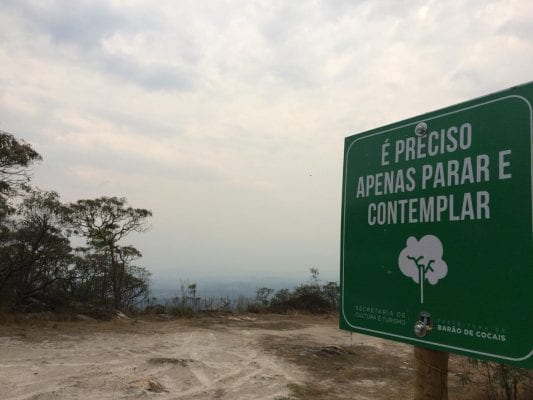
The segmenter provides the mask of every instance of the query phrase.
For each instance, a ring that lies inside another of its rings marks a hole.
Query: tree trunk
[[[121,294],[122,292],[120,285],[120,278],[119,273],[118,264],[115,258],[115,247],[111,244],[109,245],[110,249],[111,267],[113,290],[113,305],[116,310],[121,310],[122,304]]]
[[[448,395],[447,382],[449,353],[414,346],[415,366],[415,400],[448,400]]]

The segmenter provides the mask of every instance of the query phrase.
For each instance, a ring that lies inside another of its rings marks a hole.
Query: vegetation
[[[464,386],[471,384],[475,384],[482,387],[488,400],[528,400],[533,398],[533,371],[526,369],[518,368],[503,364],[470,358],[468,358],[463,370],[457,374],[460,384]]]
[[[72,309],[94,314],[101,314],[102,308],[113,308],[119,310],[131,309],[148,296],[149,271],[133,264],[142,254],[134,247],[121,244],[121,240],[132,232],[141,232],[145,230],[145,220],[152,215],[149,210],[128,207],[126,198],[106,197],[79,200],[69,204],[63,204],[58,193],[51,191],[43,191],[30,186],[30,168],[42,157],[28,144],[15,138],[10,134],[0,130],[0,308],[4,310],[33,311]],[[74,235],[85,239],[85,247],[73,248],[70,240]]]
[[[255,299],[239,298],[203,298],[198,295],[198,284],[185,281],[180,282],[180,293],[163,306],[148,298],[150,272],[134,263],[143,256],[137,248],[121,243],[131,232],[144,232],[147,228],[146,221],[153,214],[150,210],[130,207],[124,197],[101,197],[94,199],[83,199],[67,204],[62,203],[59,194],[53,191],[44,191],[31,186],[30,172],[33,164],[43,159],[30,145],[0,130],[0,310],[37,311],[62,309],[80,311],[99,318],[115,310],[129,311],[147,303],[146,311],[158,314],[171,314],[177,316],[193,316],[199,312],[221,311],[254,312],[276,312],[305,311],[313,313],[336,312],[339,302],[339,285],[335,282],[320,283],[318,268],[311,268],[309,281],[294,288],[275,291],[265,286],[257,290]],[[533,373],[527,370],[469,358],[467,367],[457,375],[462,385],[481,384],[489,400],[515,400],[531,398],[533,391]],[[327,360],[338,370],[346,367],[339,362],[354,355],[351,350],[299,348],[297,352],[285,349],[294,359],[306,364],[318,378],[324,364],[320,357],[330,356],[332,352],[339,357]],[[278,399],[330,398],[331,393],[316,383],[306,385],[289,385],[290,395]],[[72,247],[72,237],[84,238],[85,246]],[[279,352],[281,347],[276,344],[272,348]],[[348,379],[342,378],[338,384],[343,384]],[[311,350],[313,357],[305,357]]]
[[[151,211],[143,209],[137,209],[127,206],[125,198],[107,197],[102,197],[97,199],[79,200],[64,207],[64,224],[74,233],[85,237],[88,245],[89,255],[95,254],[97,259],[103,261],[107,273],[103,275],[110,284],[114,308],[120,309],[127,305],[124,301],[128,291],[128,284],[132,284],[140,289],[142,285],[138,278],[146,275],[146,272],[138,267],[132,268],[131,262],[141,257],[141,253],[132,246],[120,246],[119,241],[132,232],[143,232],[145,228],[145,219],[152,215]],[[137,277],[131,277],[137,271]]]
[[[203,313],[220,312],[283,313],[294,311],[310,312],[315,314],[335,312],[338,307],[340,289],[337,282],[328,282],[324,284],[320,284],[318,268],[310,268],[311,276],[309,281],[292,289],[283,289],[276,291],[270,288],[264,287],[257,289],[255,299],[242,296],[236,298],[222,297],[202,297],[198,295],[198,284],[187,281],[180,281],[178,294],[164,304],[159,304],[155,298],[149,299],[144,311],[151,314],[167,314],[175,316],[191,317]]]
[[[31,145],[6,132],[0,131],[0,309],[20,311],[70,310],[100,317],[109,313],[105,310],[129,311],[147,305],[147,312],[162,311],[175,315],[191,316],[200,311],[285,312],[292,310],[304,310],[314,313],[330,312],[337,309],[339,288],[335,281],[320,285],[318,269],[311,269],[311,280],[291,290],[283,289],[276,292],[270,288],[258,288],[255,299],[239,298],[202,298],[197,295],[196,283],[181,282],[179,294],[164,305],[159,305],[149,299],[149,271],[134,264],[143,255],[135,247],[122,243],[131,232],[144,232],[147,228],[146,221],[152,214],[150,210],[128,206],[126,198],[104,196],[93,199],[82,199],[69,203],[62,203],[59,194],[53,191],[44,191],[31,186],[31,167],[43,158]],[[74,247],[71,240],[76,237],[84,239],[84,246]]]
[[[260,301],[260,306],[269,311],[275,312],[300,311],[307,311],[313,313],[324,313],[336,311],[338,309],[340,289],[337,282],[328,282],[322,285],[319,283],[319,271],[315,268],[310,269],[311,276],[310,281],[291,290],[287,289],[282,289],[274,293],[270,300],[268,298],[273,291],[272,289],[262,288],[258,290],[257,296]]]

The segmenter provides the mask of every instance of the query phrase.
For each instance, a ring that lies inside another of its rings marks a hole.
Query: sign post
[[[533,213],[532,178],[533,114],[533,82],[346,138],[345,142],[341,239],[341,288],[340,325],[342,329],[399,341],[439,352],[449,352],[533,369]]]
[[[449,353],[425,348],[418,346],[414,346],[415,370],[415,391],[414,400],[448,400],[447,378]]]

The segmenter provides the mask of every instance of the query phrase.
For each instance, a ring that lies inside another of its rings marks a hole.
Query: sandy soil
[[[278,399],[309,398],[394,399],[409,398],[412,372],[412,350],[410,346],[340,331],[333,317],[287,316],[219,316],[187,320],[165,321],[62,322],[42,321],[20,324],[0,325],[0,399],[12,400],[93,399],[128,399],[139,398],[174,399]]]

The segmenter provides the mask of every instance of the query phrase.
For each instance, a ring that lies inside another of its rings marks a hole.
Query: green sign
[[[532,204],[533,84],[527,84],[346,138],[344,164],[341,246],[341,309],[340,328],[431,348],[533,369],[533,217]]]

